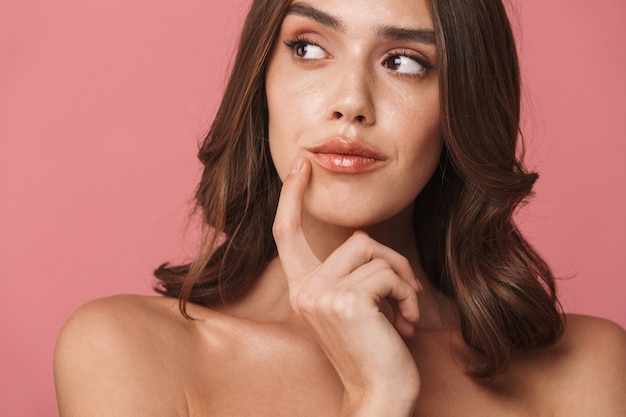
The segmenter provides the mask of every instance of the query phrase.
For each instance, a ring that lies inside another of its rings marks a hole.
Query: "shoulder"
[[[563,352],[563,364],[566,368],[584,370],[587,374],[605,378],[614,373],[622,379],[626,378],[626,331],[618,325],[608,320],[594,317],[575,315],[567,315],[565,332],[561,341],[556,345],[557,349]]]
[[[616,323],[602,318],[570,314],[566,315],[566,331],[563,338],[562,343],[572,348],[576,347],[583,350],[590,349],[597,349],[603,345],[607,348],[612,348],[623,349],[626,342],[626,331]]]
[[[177,313],[177,300],[160,297],[152,297],[133,295],[119,295],[92,301],[80,307],[69,317],[60,334],[57,344],[57,353],[63,353],[65,349],[89,349],[110,350],[114,352],[136,348],[136,342],[142,342],[159,337],[168,337],[160,330],[164,328],[174,332],[178,326],[184,323],[184,319]],[[141,350],[147,350],[145,344]]]
[[[155,297],[124,295],[95,300],[81,307],[68,319],[58,338],[54,359],[55,381],[61,416],[88,415],[152,415],[157,416],[178,414],[175,408],[184,406],[184,400],[167,388],[168,384],[172,384],[172,368],[176,357],[182,355],[181,344],[172,341],[185,337],[185,320],[177,311],[177,300]]]
[[[553,387],[553,397],[556,401],[555,407],[560,411],[556,415],[579,416],[599,415],[606,416],[621,416],[626,415],[626,357],[626,331],[616,324],[604,319],[575,315],[566,315],[566,331],[561,340],[550,349],[551,365],[547,367],[552,373],[548,379],[556,383]]]

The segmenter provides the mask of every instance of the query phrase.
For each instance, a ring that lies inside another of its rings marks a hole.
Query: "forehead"
[[[389,26],[428,29],[432,31],[433,25],[428,0],[294,0],[288,8],[287,16],[294,15],[310,18],[327,25],[340,32],[365,30],[378,26]]]

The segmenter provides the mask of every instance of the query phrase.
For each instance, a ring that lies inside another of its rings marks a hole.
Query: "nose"
[[[333,74],[332,84],[333,88],[330,88],[328,117],[332,120],[341,120],[350,123],[357,123],[363,125],[371,125],[375,123],[375,110],[373,96],[373,88],[374,80],[365,67],[357,70],[353,64],[350,68],[340,68],[338,73]]]

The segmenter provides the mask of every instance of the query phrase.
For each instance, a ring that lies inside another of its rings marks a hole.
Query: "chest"
[[[188,401],[190,416],[232,416],[313,417],[338,415],[343,393],[342,385],[330,364],[316,346],[285,340],[248,341],[244,344],[237,345],[222,353],[222,358],[210,366],[198,366],[189,386]],[[454,355],[451,348],[444,345],[425,349],[416,348],[413,353],[422,379],[422,385],[415,415],[432,417],[477,416],[543,416],[541,401],[535,401],[519,381],[511,380],[492,387],[479,384],[467,375],[465,364]]]

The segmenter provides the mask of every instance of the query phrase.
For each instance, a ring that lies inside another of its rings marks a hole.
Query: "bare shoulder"
[[[553,372],[550,379],[557,379],[553,394],[557,402],[558,415],[575,416],[601,415],[606,416],[626,416],[626,353],[626,331],[616,324],[604,319],[575,315],[566,315],[566,330],[560,342],[552,348],[552,366],[547,367]]]
[[[562,339],[557,346],[564,354],[562,365],[567,369],[575,369],[584,370],[587,375],[596,377],[598,381],[606,380],[612,376],[618,378],[624,383],[626,378],[626,331],[615,323],[605,319],[578,315],[566,315],[566,330]]]
[[[80,307],[67,321],[58,339],[54,359],[55,382],[61,417],[82,415],[99,416],[129,415],[164,416],[180,415],[185,406],[183,397],[174,390],[166,389],[169,385],[179,382],[175,380],[177,373],[173,372],[177,357],[181,357],[183,343],[173,343],[189,336],[184,319],[177,311],[177,300],[155,297],[126,295],[99,299]]]
[[[625,348],[626,338],[626,331],[616,323],[606,319],[596,317],[568,314],[566,317],[566,331],[563,339],[563,343],[570,344],[582,349],[588,348],[597,350],[599,347],[622,349],[622,353]]]

